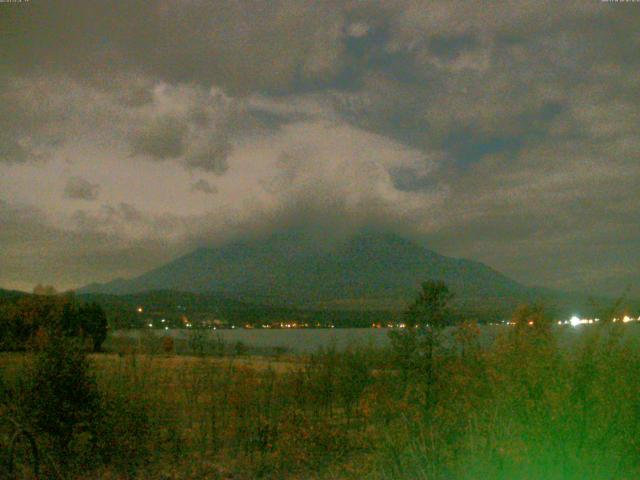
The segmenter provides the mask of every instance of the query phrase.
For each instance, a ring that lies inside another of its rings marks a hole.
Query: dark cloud
[[[8,76],[0,69],[0,162],[11,163],[22,163],[32,160],[42,159],[49,150],[62,142],[64,134],[60,126],[55,124],[54,120],[64,118],[65,112],[65,106],[49,101],[44,94],[45,86],[39,81],[34,81],[31,88],[25,90],[21,84],[14,77]]]
[[[123,106],[131,108],[140,107],[147,105],[153,102],[153,97],[152,86],[147,83],[140,81],[134,81],[132,82],[126,82],[122,85],[121,90],[118,96],[118,100]]]
[[[227,158],[231,151],[231,145],[227,139],[214,137],[206,140],[204,144],[190,151],[185,160],[186,165],[190,168],[194,168],[218,174],[222,174],[228,169]]]
[[[99,185],[90,182],[82,177],[75,176],[69,178],[65,187],[64,192],[66,198],[78,200],[95,200],[98,198],[99,190]]]
[[[173,82],[190,81],[221,85],[230,91],[281,91],[296,82],[308,82],[331,77],[338,71],[341,59],[341,40],[344,35],[344,9],[339,2],[327,2],[279,0],[268,2],[226,0],[214,3],[198,1],[186,2],[175,0],[135,0],[124,3],[115,0],[52,1],[46,5],[36,2],[28,6],[2,6],[3,14],[0,29],[7,33],[8,43],[0,54],[9,63],[21,69],[30,69],[35,64],[63,70],[70,69],[74,74],[85,77],[99,76],[94,67],[108,64],[115,68],[128,68],[133,65],[148,73],[161,76]]]
[[[218,192],[217,188],[213,185],[210,184],[207,180],[203,179],[199,179],[198,181],[192,184],[191,189],[192,191],[201,192],[207,194],[214,194]]]
[[[620,278],[621,285],[637,267],[639,207],[633,195],[640,176],[638,154],[640,40],[636,5],[575,0],[490,2],[400,0],[396,1],[226,0],[218,2],[171,0],[73,0],[0,5],[0,193],[3,209],[2,248],[14,260],[1,271],[29,271],[20,237],[48,259],[42,271],[54,277],[56,257],[76,269],[63,281],[76,284],[93,275],[133,274],[191,246],[281,230],[306,230],[319,239],[326,231],[347,232],[366,227],[396,230],[427,242],[445,253],[481,259],[525,282],[565,286],[597,284],[598,278]],[[100,202],[85,202],[79,212],[69,198],[95,199],[98,191],[85,178],[100,178]],[[215,187],[208,183],[203,172],[216,175]],[[38,282],[61,283],[29,274]],[[194,194],[218,190],[216,197]]]
[[[148,155],[157,160],[164,160],[170,158],[176,158],[182,155],[185,149],[185,137],[187,133],[187,125],[183,122],[176,118],[171,116],[165,116],[151,120],[150,124],[145,125],[133,134],[131,141],[131,145],[133,150],[133,154],[139,154]]]
[[[468,33],[449,36],[441,35],[435,35],[429,39],[429,50],[440,59],[447,60],[452,60],[460,56],[465,51],[472,50],[479,47],[479,42],[476,37],[469,33]]]
[[[0,162],[15,163],[22,163],[33,157],[30,151],[18,142],[18,140],[5,132],[0,132]]]

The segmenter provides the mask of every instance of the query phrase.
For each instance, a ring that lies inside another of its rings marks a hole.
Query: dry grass
[[[100,354],[88,356],[102,396],[111,400],[109,423],[129,451],[77,478],[201,479],[205,478],[374,479],[556,479],[568,480],[588,478],[627,479],[640,478],[640,349],[635,341],[624,339],[619,331],[593,330],[576,341],[570,350],[558,347],[555,335],[546,329],[524,328],[510,330],[491,346],[482,346],[475,327],[466,325],[456,335],[457,348],[439,351],[435,358],[434,373],[427,381],[419,355],[406,364],[398,363],[397,352],[370,348],[340,352],[329,350],[308,356],[234,356],[218,357],[153,354]],[[0,365],[4,381],[19,378],[30,361],[30,354],[1,354]],[[88,454],[79,445],[77,457]]]

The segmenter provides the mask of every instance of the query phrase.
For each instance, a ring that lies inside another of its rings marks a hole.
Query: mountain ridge
[[[92,284],[77,290],[81,293],[128,294],[163,289],[196,292],[213,292],[230,297],[267,303],[301,306],[322,306],[330,308],[353,301],[362,304],[387,300],[392,304],[403,302],[412,297],[422,281],[429,279],[439,279],[445,281],[464,305],[479,300],[530,299],[533,289],[521,284],[481,262],[444,256],[393,233],[360,233],[327,247],[307,244],[296,235],[276,235],[263,240],[235,242],[219,248],[199,248],[176,259],[131,279],[118,279],[102,284]]]

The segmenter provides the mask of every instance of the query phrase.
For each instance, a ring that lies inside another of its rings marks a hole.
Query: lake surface
[[[313,352],[322,347],[329,347],[333,346],[338,349],[344,349],[350,346],[383,346],[389,343],[388,333],[391,329],[383,328],[379,329],[367,328],[303,329],[251,329],[238,328],[203,331],[207,340],[214,341],[218,338],[229,344],[241,342],[249,346],[261,349],[270,349],[282,347],[289,351],[305,353]],[[176,339],[188,339],[194,332],[190,330],[173,329],[168,331],[160,330],[121,330],[113,333],[113,337],[143,338],[150,335],[158,337],[170,336]],[[594,330],[596,326],[583,325],[576,327],[564,326],[556,328],[560,345],[564,347],[570,347],[575,340],[585,333]],[[503,332],[512,327],[497,325],[481,326],[481,344],[489,345]],[[623,326],[625,338],[640,338],[640,323],[632,323]],[[451,328],[445,334],[451,335]]]

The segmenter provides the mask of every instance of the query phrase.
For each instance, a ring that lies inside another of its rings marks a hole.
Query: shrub
[[[173,338],[169,336],[165,336],[162,340],[162,348],[165,354],[170,355],[174,350],[174,342]]]
[[[234,353],[239,356],[246,355],[248,351],[248,347],[245,343],[241,341],[237,341],[234,345]]]
[[[201,329],[194,329],[189,332],[188,343],[189,348],[192,354],[196,355],[201,356],[205,354],[206,346],[205,331]]]
[[[75,437],[81,435],[93,442],[95,438],[95,426],[100,407],[99,396],[94,378],[89,372],[89,366],[84,353],[76,341],[63,337],[51,337],[42,351],[38,353],[27,377],[21,410],[25,421],[32,429],[45,438],[61,465],[68,465],[70,447]]]
[[[89,304],[80,306],[78,310],[79,323],[82,330],[92,341],[93,350],[97,352],[101,351],[102,345],[106,339],[107,335],[107,318],[103,309],[97,303],[91,303]]]

